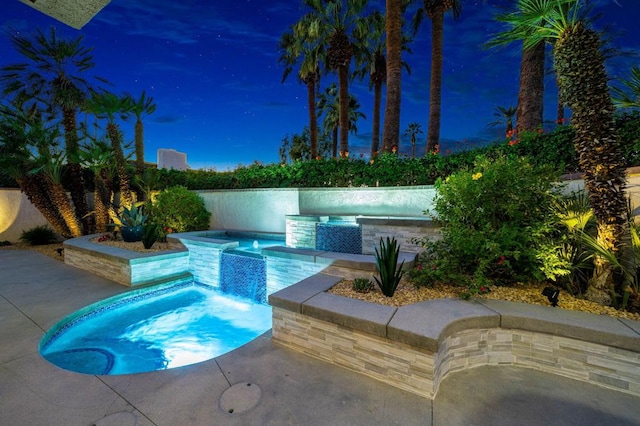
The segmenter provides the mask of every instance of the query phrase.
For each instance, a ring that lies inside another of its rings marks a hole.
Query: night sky
[[[10,34],[33,34],[37,28],[47,31],[54,25],[60,37],[73,38],[83,35],[83,46],[92,47],[96,67],[86,75],[99,75],[114,84],[107,89],[117,94],[128,92],[137,97],[144,89],[157,105],[157,111],[145,119],[145,160],[155,162],[158,148],[172,148],[186,153],[190,168],[214,168],[220,171],[255,162],[272,163],[279,161],[278,150],[285,135],[299,134],[308,123],[306,87],[298,81],[295,72],[282,84],[283,67],[278,63],[278,39],[305,12],[297,0],[180,1],[154,0],[113,0],[79,32],[15,0],[4,0],[0,15],[0,66],[22,62],[10,43]],[[445,31],[441,139],[443,150],[495,139],[505,133],[502,127],[487,127],[495,118],[496,106],[516,106],[521,49],[519,45],[500,50],[487,50],[481,47],[499,27],[492,18],[499,11],[495,6],[505,0],[463,1],[462,16],[456,21],[447,13]],[[430,22],[426,20],[410,48],[413,52],[402,57],[411,66],[411,74],[404,73],[402,83],[401,131],[413,122],[421,123],[423,133],[419,142],[423,152],[427,127],[430,63]],[[603,15],[596,23],[598,28],[610,27],[614,34],[613,46],[627,52],[640,54],[640,0],[597,0],[594,11]],[[351,156],[369,155],[372,121],[365,118],[357,123],[358,133],[349,137]],[[366,81],[350,83],[350,91],[359,99],[362,113],[371,118],[373,96]],[[631,65],[640,65],[640,57],[620,56],[610,60],[607,65],[610,77],[627,77]],[[549,71],[545,100],[545,120],[555,121],[556,87]],[[133,120],[122,124],[127,141],[133,139]],[[403,137],[401,152],[410,153],[408,138]],[[334,76],[323,77],[321,90],[334,80]],[[384,0],[371,1],[384,7]],[[548,58],[547,66],[551,72],[551,62]]]

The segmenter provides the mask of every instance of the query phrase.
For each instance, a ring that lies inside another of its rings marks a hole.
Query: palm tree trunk
[[[61,184],[49,183],[49,189],[52,201],[58,210],[61,216],[65,222],[70,232],[72,237],[76,238],[82,235],[82,227],[80,222],[77,217],[71,201],[67,195],[67,192]]]
[[[23,176],[16,179],[21,189],[30,201],[44,217],[57,233],[64,237],[70,237],[71,233],[66,223],[60,215],[49,197],[44,179],[39,175]]]
[[[309,119],[310,139],[310,143],[311,159],[316,159],[318,152],[317,148],[318,134],[317,118],[316,107],[315,95],[316,89],[316,79],[310,79],[307,81],[308,103]]]
[[[519,135],[524,131],[533,131],[541,127],[543,123],[544,70],[545,60],[545,43],[541,42],[533,47],[527,49],[523,48],[521,63],[516,125],[516,130]]]
[[[144,169],[144,129],[142,121],[138,119],[135,124],[134,129],[135,150],[136,160],[136,172],[139,177],[143,177],[142,176]]]
[[[441,115],[441,101],[443,54],[442,55],[443,43],[443,32],[444,12],[437,12],[432,17],[432,52],[431,68],[429,112],[429,118],[427,136],[426,153],[430,153],[434,151],[439,142]]]
[[[380,128],[380,119],[381,103],[382,87],[382,83],[375,83],[374,94],[373,119],[372,139],[371,150],[371,158],[374,158],[377,154],[379,148]]]
[[[94,229],[94,219],[89,213],[89,207],[87,202],[83,172],[81,167],[77,162],[77,156],[79,149],[77,130],[76,110],[71,108],[65,108],[63,111],[63,125],[65,132],[65,136],[66,154],[69,165],[68,171],[70,184],[69,189],[77,217],[81,222],[86,234],[92,233]]]
[[[402,31],[402,0],[386,0],[386,13],[385,24],[387,37],[386,46],[387,51],[386,66],[386,71],[387,91],[386,95],[382,147],[382,152],[390,152],[393,146],[398,146],[399,142],[400,128],[401,92],[401,65]]]
[[[339,130],[340,152],[346,154],[349,150],[348,142],[349,122],[349,103],[348,80],[348,76],[349,62],[348,62],[338,68],[339,84]]]
[[[621,149],[615,129],[613,115],[614,109],[608,89],[608,79],[604,65],[604,58],[600,50],[600,38],[598,34],[579,23],[568,29],[556,43],[554,59],[559,78],[561,95],[573,113],[572,120],[576,135],[574,141],[590,202],[597,220],[597,239],[601,246],[610,250],[617,255],[627,232],[627,222],[626,215],[627,205],[625,192],[626,180],[625,169],[622,160]],[[606,305],[612,302],[611,294],[616,290],[612,272],[613,266],[600,257],[596,261],[596,269],[585,296],[593,301]]]
[[[108,198],[106,198],[107,189],[106,188],[105,182],[100,173],[96,173],[94,179],[95,179],[94,200],[94,207],[96,228],[96,232],[103,233],[108,231],[109,218],[108,207],[106,203],[108,203]]]
[[[122,149],[120,132],[117,126],[113,123],[109,123],[107,126],[107,131],[112,147],[116,163],[118,180],[119,180],[119,188],[120,206],[130,208],[133,204],[133,199],[131,195],[130,181],[126,165],[126,160]]]

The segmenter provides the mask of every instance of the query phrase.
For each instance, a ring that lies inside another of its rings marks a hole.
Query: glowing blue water
[[[119,296],[86,308],[82,312],[63,320],[44,336],[41,345],[41,353],[45,359],[62,368],[80,373],[117,375],[167,369],[197,363],[219,356],[247,343],[271,328],[271,308],[267,305],[220,292],[208,286],[183,284],[165,288],[161,291],[152,290],[137,292],[135,296]]]

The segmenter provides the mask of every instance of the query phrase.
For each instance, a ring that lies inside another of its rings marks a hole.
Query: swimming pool
[[[93,304],[63,319],[45,334],[40,344],[40,354],[50,362],[64,369],[87,374],[111,375],[128,374],[168,369],[200,362],[219,356],[247,343],[270,329],[272,324],[271,309],[268,305],[222,292],[210,286],[196,283],[189,279],[138,290]]]

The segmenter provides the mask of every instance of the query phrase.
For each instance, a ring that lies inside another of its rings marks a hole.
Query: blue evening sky
[[[279,161],[278,150],[285,136],[300,133],[308,123],[306,89],[293,74],[281,84],[283,69],[278,62],[277,44],[280,37],[305,12],[297,0],[180,1],[156,0],[113,0],[79,32],[15,0],[4,1],[0,18],[0,65],[22,62],[10,43],[10,34],[29,34],[55,26],[60,36],[75,38],[82,35],[84,46],[92,47],[96,66],[89,75],[99,75],[114,84],[108,89],[117,94],[130,93],[137,97],[144,89],[157,105],[157,111],[145,119],[145,160],[155,162],[158,148],[172,148],[186,153],[190,168],[234,169],[239,164],[248,165],[256,161],[270,163]],[[449,13],[445,23],[441,137],[443,149],[494,139],[504,134],[503,127],[490,127],[496,107],[516,105],[521,47],[517,45],[501,50],[486,50],[481,47],[499,27],[492,18],[498,11],[496,4],[511,3],[504,0],[463,0],[462,16],[455,22]],[[411,47],[412,53],[403,58],[411,66],[411,74],[403,73],[402,85],[401,131],[413,122],[420,123],[424,132],[419,143],[423,152],[428,116],[430,61],[430,22],[426,20]],[[614,29],[613,47],[636,53],[640,51],[638,23],[640,16],[640,0],[594,0],[595,11],[603,14],[596,26]],[[350,136],[350,155],[369,154],[372,121],[364,118],[357,123],[358,133]],[[371,118],[373,95],[366,82],[351,82],[350,91],[359,99],[362,113]],[[640,57],[616,57],[606,64],[611,77],[625,77],[632,65],[640,65]],[[549,74],[545,100],[545,119],[555,120],[556,89],[553,76]],[[133,121],[121,124],[128,141],[133,137]],[[401,152],[410,153],[408,138],[403,137]],[[326,76],[321,90],[335,78]],[[371,1],[384,7],[383,0]]]

